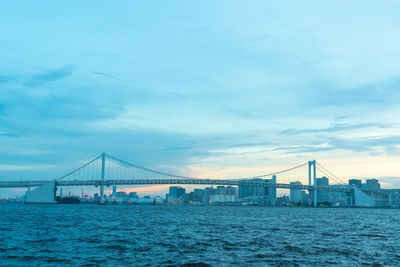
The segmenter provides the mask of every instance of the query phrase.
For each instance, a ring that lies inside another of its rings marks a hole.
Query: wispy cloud
[[[36,86],[42,84],[42,83],[51,82],[63,79],[71,75],[75,68],[76,67],[68,65],[70,66],[65,66],[57,69],[45,71],[39,74],[35,75],[24,83],[27,86]]]
[[[115,75],[103,72],[93,72],[93,74],[107,78],[117,81],[118,81],[130,84],[134,84],[135,82],[131,80],[123,79]]]
[[[32,170],[39,170],[51,168],[55,168],[57,166],[44,164],[32,165],[18,165],[4,164],[0,164],[0,170],[3,171],[8,171],[12,170],[13,171]]]
[[[99,75],[104,77],[111,78],[116,80],[120,80],[119,78],[113,75],[101,72],[93,72],[93,74]]]
[[[291,146],[281,147],[275,148],[276,151],[283,151],[286,153],[304,153],[325,152],[329,151],[340,150],[358,152],[368,152],[372,154],[377,154],[388,152],[400,151],[400,148],[396,148],[397,145],[400,145],[400,136],[379,136],[381,137],[363,138],[352,138],[350,139],[334,137],[325,137],[324,139],[326,143],[306,145]]]
[[[282,135],[293,135],[297,134],[316,133],[331,133],[335,132],[352,130],[371,127],[384,128],[390,127],[390,124],[378,123],[370,123],[350,124],[336,123],[334,124],[333,124],[329,127],[325,128],[305,129],[287,129],[281,132]]]
[[[267,146],[273,144],[270,142],[255,142],[253,143],[247,142],[243,143],[239,143],[231,145],[231,147],[254,147],[263,146]]]
[[[294,146],[278,147],[273,150],[278,151],[284,151],[285,153],[292,154],[308,153],[321,152],[325,152],[335,150],[335,147],[328,145],[302,145],[298,146]]]
[[[340,116],[335,117],[335,121],[341,121],[345,119],[352,117],[348,115],[342,115]]]

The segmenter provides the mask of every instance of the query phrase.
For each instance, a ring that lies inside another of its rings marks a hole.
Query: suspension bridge
[[[58,178],[49,180],[0,181],[0,188],[11,188],[22,187],[27,188],[44,186],[50,182],[53,182],[55,188],[67,186],[91,186],[100,187],[100,194],[101,202],[104,202],[104,188],[109,186],[150,185],[215,185],[238,186],[249,186],[284,189],[305,190],[309,191],[309,202],[315,206],[317,205],[317,192],[321,191],[334,192],[342,192],[351,195],[354,189],[346,184],[336,176],[314,160],[286,169],[256,176],[225,179],[221,179],[190,177],[163,172],[143,167],[117,158],[103,152],[103,154],[84,164],[78,168]],[[317,170],[336,183],[336,186],[316,186]],[[291,183],[290,181],[300,181],[304,182]],[[301,170],[301,173],[293,174],[295,172]],[[286,176],[286,180],[282,179]]]

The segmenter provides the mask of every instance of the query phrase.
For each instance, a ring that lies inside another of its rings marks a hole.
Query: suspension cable
[[[61,180],[70,175],[71,175],[76,172],[80,170],[89,165],[103,156],[104,155],[101,155],[99,156],[94,159],[90,161],[78,168],[73,171],[72,171],[61,177],[54,179],[57,180]]]
[[[317,162],[317,165],[327,172],[332,176],[336,178],[338,180],[343,184],[347,184],[345,182],[332,173],[320,164]]]
[[[161,175],[178,178],[183,179],[205,179],[203,178],[196,177],[192,177],[177,175],[168,173],[154,170],[130,163],[126,161],[119,159],[108,154],[104,154],[106,157],[111,159],[115,161],[131,167],[145,171]],[[307,165],[309,163],[304,163],[299,165],[283,170],[270,173],[256,176],[233,179],[231,180],[246,180],[253,179],[262,178],[279,174],[291,171],[302,167]],[[103,154],[86,163],[80,167],[72,171],[61,177],[54,179],[57,180],[61,180],[75,173],[89,165],[103,156]]]
[[[154,173],[168,176],[173,177],[185,179],[205,179],[203,178],[195,177],[191,177],[176,175],[158,171],[147,168],[134,164],[128,162],[117,158],[112,156],[108,154],[106,154],[107,157],[116,161],[135,168]],[[274,175],[290,171],[304,166],[308,164],[309,163],[304,163],[288,169],[287,169],[275,172],[257,176],[251,177],[239,178],[235,180],[238,180],[253,179],[271,176]]]
[[[107,157],[123,164],[126,165],[139,169],[157,174],[173,177],[177,178],[188,179],[201,179],[199,178],[189,177],[176,175],[167,173],[154,170],[139,166],[120,159],[114,157],[110,155],[106,154]]]
[[[309,163],[304,163],[299,165],[298,165],[294,167],[287,169],[275,172],[262,175],[250,177],[241,178],[235,179],[237,180],[241,180],[254,179],[266,177],[271,176],[278,174],[283,173],[299,168],[307,165]]]
[[[342,181],[335,178],[321,168],[319,168],[317,167],[318,170],[322,172],[322,173],[326,175],[326,177],[330,178],[331,179],[335,182],[340,185],[348,185],[342,182]]]
[[[325,177],[329,178],[335,182],[336,183],[342,185],[342,183],[333,177],[331,176],[326,172],[322,169],[318,168],[317,169],[325,175]]]

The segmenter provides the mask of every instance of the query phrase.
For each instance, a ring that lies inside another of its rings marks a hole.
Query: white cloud
[[[0,164],[0,170],[3,171],[13,171],[32,170],[40,170],[52,168],[56,168],[58,166],[46,164],[27,165],[20,165],[4,164]]]

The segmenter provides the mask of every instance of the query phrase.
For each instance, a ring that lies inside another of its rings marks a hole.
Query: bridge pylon
[[[316,186],[317,188],[316,179],[316,160],[314,160],[308,162],[308,166],[309,184],[310,188],[313,188],[309,190],[309,203],[311,207],[312,203],[315,208],[317,205],[317,191]]]
[[[100,201],[103,205],[104,201],[104,187],[105,171],[105,155],[107,154],[103,153],[102,156],[101,175],[100,192]]]

